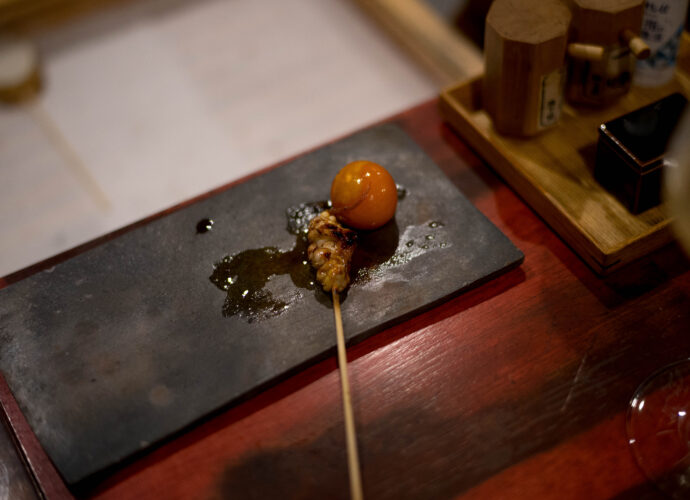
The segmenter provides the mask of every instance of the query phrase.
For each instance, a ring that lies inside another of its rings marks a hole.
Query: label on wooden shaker
[[[552,72],[542,76],[540,89],[539,100],[538,128],[541,130],[554,125],[558,122],[562,110],[564,81],[565,74],[562,67]]]
[[[568,99],[574,102],[595,105],[604,105],[613,101],[628,92],[631,84],[632,75],[635,65],[635,58],[629,47],[619,44],[615,44],[605,48],[603,58],[598,61],[592,61],[581,59],[571,58],[569,62],[569,70],[566,94]]]
[[[593,100],[601,99],[602,104],[606,102],[607,98],[614,98],[628,92],[635,62],[634,57],[628,46],[617,45],[606,48],[604,58],[598,62],[586,63],[587,68],[583,91],[584,96]]]

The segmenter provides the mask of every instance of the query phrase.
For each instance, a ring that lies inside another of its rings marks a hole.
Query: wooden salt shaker
[[[564,66],[568,29],[571,18],[570,10],[558,0],[495,0],[490,8],[486,21],[484,52],[485,56],[485,72],[483,92],[483,103],[493,122],[495,129],[501,133],[520,136],[531,136],[556,124],[559,119],[563,100]]]
[[[586,44],[593,47],[600,46],[601,56],[597,58],[581,57],[569,50],[569,66],[566,96],[570,102],[597,106],[609,104],[629,91],[636,59],[649,57],[649,48],[639,36],[644,10],[644,0],[567,0],[573,16],[571,27],[571,45]]]

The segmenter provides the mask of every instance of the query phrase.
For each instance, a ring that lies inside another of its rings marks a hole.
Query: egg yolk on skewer
[[[373,162],[361,160],[350,163],[341,169],[334,178],[331,188],[332,213],[345,224],[356,229],[370,230],[378,228],[387,223],[394,216],[397,204],[397,187],[391,175],[381,166]]]

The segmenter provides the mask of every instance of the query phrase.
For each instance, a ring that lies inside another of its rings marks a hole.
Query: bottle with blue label
[[[688,6],[688,0],[646,0],[642,26],[640,36],[652,50],[649,58],[637,62],[633,81],[637,85],[648,87],[662,86],[667,83],[673,78],[675,70],[677,53],[681,35],[684,27]]]

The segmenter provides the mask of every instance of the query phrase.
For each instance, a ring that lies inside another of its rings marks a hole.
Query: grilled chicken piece
[[[339,293],[345,290],[349,284],[350,261],[356,244],[356,232],[344,227],[328,211],[324,211],[310,221],[307,235],[309,243],[308,252],[308,257],[312,265],[317,271],[317,279],[327,293],[333,289]]]

